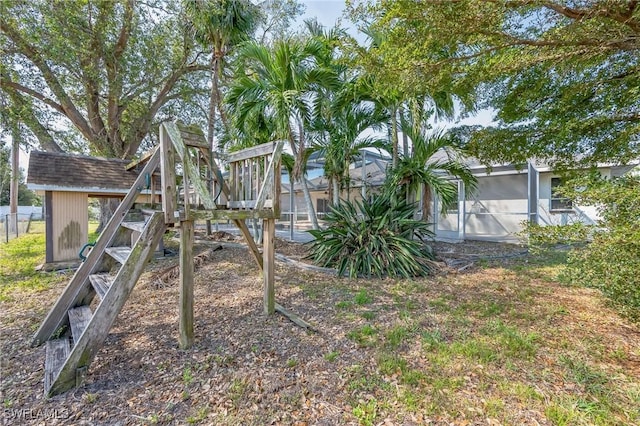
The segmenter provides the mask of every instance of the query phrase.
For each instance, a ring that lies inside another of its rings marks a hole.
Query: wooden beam
[[[181,135],[185,145],[190,146],[207,149],[210,148],[202,131],[201,128],[195,125],[186,126],[185,124],[175,123]]]
[[[147,226],[126,262],[119,271],[113,281],[111,289],[105,294],[104,298],[98,306],[85,330],[72,348],[68,358],[51,388],[47,392],[48,396],[58,394],[76,386],[77,370],[87,367],[93,359],[106,338],[110,329],[119,313],[129,297],[138,279],[144,270],[164,232],[165,226],[161,213],[157,213],[150,218]],[[85,263],[89,260],[89,256],[97,250],[94,246]]]
[[[89,285],[88,276],[93,273],[104,251],[110,244],[115,237],[125,215],[130,209],[138,195],[145,181],[145,175],[154,171],[160,160],[160,154],[157,150],[145,166],[127,194],[116,210],[85,260],[76,272],[32,339],[32,346],[39,346],[51,337],[62,324],[67,321],[67,311],[74,307],[83,287]]]
[[[274,201],[274,186],[279,185],[280,181],[276,182],[276,168],[279,169],[280,163],[280,159],[284,143],[285,142],[281,141],[276,143],[274,151],[263,181],[262,186],[255,202],[255,209],[260,210],[266,206],[267,198],[270,195]],[[273,200],[271,204],[273,206]]]
[[[262,271],[263,265],[263,260],[261,255],[249,230],[243,220],[233,219],[235,225],[239,228],[243,235],[251,251],[258,266]],[[221,173],[215,161],[211,162],[208,157],[204,156],[205,160],[214,173],[215,176],[221,176]],[[229,200],[231,197],[231,192],[229,187],[225,181],[219,182],[222,186],[222,191]]]
[[[221,210],[202,210],[191,210],[189,215],[182,218],[184,220],[236,220],[257,219],[276,218],[272,211],[266,210]]]
[[[281,158],[279,160],[274,171],[275,175],[274,179],[275,185],[273,199],[272,210],[276,218],[280,218],[280,207],[281,185]]]
[[[263,271],[263,257],[260,252],[256,244],[250,231],[243,220],[234,219],[233,221],[235,225],[239,228],[244,237],[251,252],[259,268]]]
[[[205,181],[200,176],[199,172],[191,159],[188,149],[184,141],[176,124],[170,122],[166,122],[161,125],[167,132],[175,150],[182,162],[184,173],[188,175],[191,183],[200,196],[205,207],[209,209],[215,209],[216,205],[208,189]]]
[[[175,165],[175,151],[164,126],[160,126],[161,181],[162,191],[162,208],[164,212],[164,220],[166,224],[176,223],[178,220],[174,214],[178,210],[176,202],[177,196]]]
[[[267,315],[272,315],[275,311],[275,250],[274,246],[275,230],[275,219],[265,219],[263,222],[263,261],[264,293],[263,297],[264,301],[264,313]]]
[[[126,170],[129,170],[145,162],[151,158],[155,151],[155,149],[152,149],[143,154],[139,159],[135,160],[133,160],[128,164],[125,167]]]
[[[235,152],[229,153],[227,158],[230,163],[234,162],[238,162],[244,160],[252,158],[271,154],[274,150],[278,142],[269,142],[267,143],[244,149]]]
[[[258,207],[257,200],[246,199],[241,201],[227,201],[227,207],[233,209],[250,209],[261,210],[265,208],[271,208],[273,205],[273,200],[263,200],[262,206]]]
[[[283,315],[297,325],[310,331],[317,332],[317,329],[297,315],[289,311],[279,304],[275,303],[275,311]]]
[[[194,315],[193,311],[194,299],[194,266],[193,253],[194,231],[194,222],[189,220],[180,222],[180,274],[179,329],[180,333],[179,338],[179,344],[182,349],[188,349],[193,345],[194,337]]]

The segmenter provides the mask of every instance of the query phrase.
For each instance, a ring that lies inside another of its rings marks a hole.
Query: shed
[[[69,154],[33,151],[30,153],[27,180],[27,187],[44,197],[44,209],[46,244],[45,264],[78,261],[79,252],[88,239],[88,197],[123,198],[139,174],[136,168],[127,168],[129,161]],[[148,190],[137,202],[151,202],[150,194]]]

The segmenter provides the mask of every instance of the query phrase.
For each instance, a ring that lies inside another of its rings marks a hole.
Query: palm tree
[[[322,49],[316,59],[323,68],[333,70],[338,80],[338,86],[320,88],[321,94],[315,104],[314,120],[310,126],[311,134],[314,144],[312,149],[324,155],[324,173],[329,183],[329,197],[333,205],[338,205],[341,190],[350,190],[349,167],[365,148],[381,148],[388,149],[388,144],[382,139],[371,136],[361,136],[366,129],[380,130],[387,116],[372,103],[362,100],[357,85],[358,78],[341,60],[338,48],[343,40],[348,36],[344,30],[336,27],[327,30],[315,20],[304,21],[309,34],[322,45]]]
[[[452,118],[454,114],[454,93],[439,88],[426,93],[414,94],[408,94],[388,85],[384,79],[385,62],[390,60],[379,52],[379,48],[387,42],[386,35],[373,25],[368,25],[361,30],[368,38],[368,46],[356,46],[357,58],[353,60],[365,66],[365,70],[359,80],[360,89],[361,93],[366,94],[368,99],[387,111],[388,117],[387,129],[388,133],[388,139],[391,145],[392,166],[397,167],[399,162],[400,154],[398,134],[402,126],[401,120],[406,120],[408,115],[413,116],[434,114],[436,118]],[[408,141],[407,135],[403,131],[404,146],[403,155],[407,155]],[[422,123],[422,118],[415,122],[419,127]],[[365,71],[373,69],[377,70],[373,72]]]
[[[422,220],[428,221],[431,215],[430,203],[433,193],[440,198],[444,210],[458,199],[457,184],[450,178],[458,179],[462,181],[469,192],[474,192],[478,182],[464,161],[466,153],[462,147],[458,146],[454,138],[440,131],[430,132],[430,126],[424,122],[419,126],[402,119],[402,130],[407,134],[413,145],[411,156],[400,158],[398,165],[390,170],[385,186],[386,191],[409,198],[411,194],[417,194],[421,189],[422,215]]]
[[[387,140],[373,136],[362,136],[363,132],[368,129],[379,130],[384,122],[385,115],[381,114],[373,105],[353,100],[343,103],[338,99],[330,103],[328,112],[324,119],[315,122],[313,127],[314,149],[324,154],[324,173],[329,182],[329,191],[332,204],[337,205],[339,201],[340,192],[346,190],[349,195],[350,182],[349,167],[361,154],[365,148],[390,149]]]
[[[272,48],[252,42],[243,45],[238,54],[238,72],[229,90],[226,100],[238,123],[244,126],[251,124],[250,117],[262,116],[274,123],[275,136],[288,141],[295,160],[292,178],[300,182],[304,195],[310,220],[315,230],[319,228],[312,201],[304,174],[304,161],[308,144],[306,137],[306,127],[313,117],[313,105],[317,98],[319,87],[335,87],[337,83],[336,74],[331,70],[318,66],[316,59],[323,47],[314,39],[287,38],[275,41]]]
[[[248,0],[185,0],[185,9],[194,27],[196,40],[205,47],[211,49],[211,86],[207,136],[209,144],[215,152],[217,147],[214,143],[214,137],[216,114],[216,107],[226,130],[229,126],[225,111],[223,107],[220,87],[224,69],[227,64],[227,58],[235,47],[249,39],[255,30],[260,16],[260,8]]]

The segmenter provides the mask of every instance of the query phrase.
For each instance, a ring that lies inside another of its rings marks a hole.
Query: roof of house
[[[129,162],[125,160],[94,157],[61,153],[56,153],[36,151],[31,151],[29,158],[29,163],[27,179],[28,188],[39,191],[62,191],[85,192],[96,195],[125,194],[132,185],[139,174],[134,170],[126,170],[125,167]]]

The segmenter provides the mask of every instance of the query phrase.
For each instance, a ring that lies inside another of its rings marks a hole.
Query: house
[[[449,241],[478,240],[516,242],[525,221],[546,225],[565,224],[578,221],[593,224],[599,219],[594,206],[580,206],[556,195],[554,189],[562,183],[562,176],[556,173],[548,165],[532,162],[520,167],[512,165],[495,165],[489,169],[473,159],[468,159],[468,165],[478,180],[477,191],[468,195],[462,183],[458,182],[458,204],[443,212],[436,198],[432,203],[432,212],[441,212],[433,217],[433,228],[436,238]],[[77,261],[79,251],[88,240],[88,197],[123,197],[137,176],[136,168],[127,167],[127,161],[56,153],[31,152],[26,186],[45,197],[46,245],[46,263]],[[361,199],[377,192],[384,182],[391,159],[388,155],[364,150],[360,158],[350,166],[350,199]],[[296,184],[292,193],[288,175],[283,172],[280,202],[281,208],[280,221],[298,227],[308,226],[306,205],[300,186]],[[314,206],[320,220],[328,212],[330,203],[328,183],[322,172],[322,157],[316,157],[309,164],[307,180]],[[630,172],[637,164],[625,166],[601,165],[600,172],[603,176],[614,177]],[[146,190],[140,196],[139,203],[158,202],[158,191]],[[342,193],[341,197],[346,198],[348,194]]]
[[[595,224],[599,218],[596,206],[579,205],[558,195],[556,189],[563,184],[563,177],[548,165],[530,162],[524,167],[509,165],[495,166],[489,169],[477,162],[470,161],[469,166],[478,180],[477,190],[465,198],[463,185],[459,182],[459,192],[458,205],[435,217],[434,230],[438,238],[454,240],[483,240],[513,242],[518,242],[518,233],[522,231],[524,222],[530,222],[542,225],[561,225],[579,222],[590,224]],[[621,176],[632,170],[637,164],[623,166],[617,165],[601,165],[598,169],[602,176],[607,177]]]
[[[349,199],[360,199],[378,190],[385,181],[387,169],[390,165],[391,157],[385,154],[373,151],[362,150],[360,159],[351,165],[349,170],[350,184]],[[307,164],[307,183],[315,210],[319,219],[322,219],[329,210],[330,205],[328,180],[323,174],[323,158],[315,154],[310,156],[310,160]],[[294,185],[294,197],[291,197],[291,186],[288,174],[283,173],[281,195],[281,220],[289,219],[292,214],[296,221],[304,221],[307,217],[307,208],[299,183]],[[347,194],[343,192],[340,198],[347,199]]]
[[[44,197],[44,207],[46,247],[45,264],[52,264],[64,262],[78,262],[80,249],[88,242],[88,198],[123,198],[139,174],[134,167],[127,168],[129,161],[59,153],[32,151],[30,155],[27,179],[27,187]],[[150,203],[154,196],[151,191],[145,191],[137,202]]]
[[[532,162],[520,167],[508,164],[488,168],[473,159],[469,159],[467,164],[478,181],[477,190],[468,195],[462,182],[458,182],[458,203],[443,212],[436,198],[432,203],[432,212],[442,212],[433,216],[433,230],[437,239],[452,241],[473,240],[483,240],[507,242],[518,242],[518,234],[523,228],[523,223],[527,221],[543,225],[555,225],[582,222],[594,225],[599,218],[595,206],[580,206],[557,195],[555,188],[562,184],[562,176],[554,171],[549,165]],[[361,199],[382,186],[390,160],[387,156],[366,152],[364,169],[361,160],[355,162],[350,170],[352,186],[350,197]],[[327,180],[323,177],[316,177],[308,181],[314,203],[320,217],[327,211],[329,203]],[[598,169],[603,176],[612,177],[624,175],[636,167],[636,163],[628,166],[603,165]],[[298,217],[307,212],[301,190],[296,188],[294,207]],[[289,189],[283,187],[282,196],[283,212],[287,212]]]

